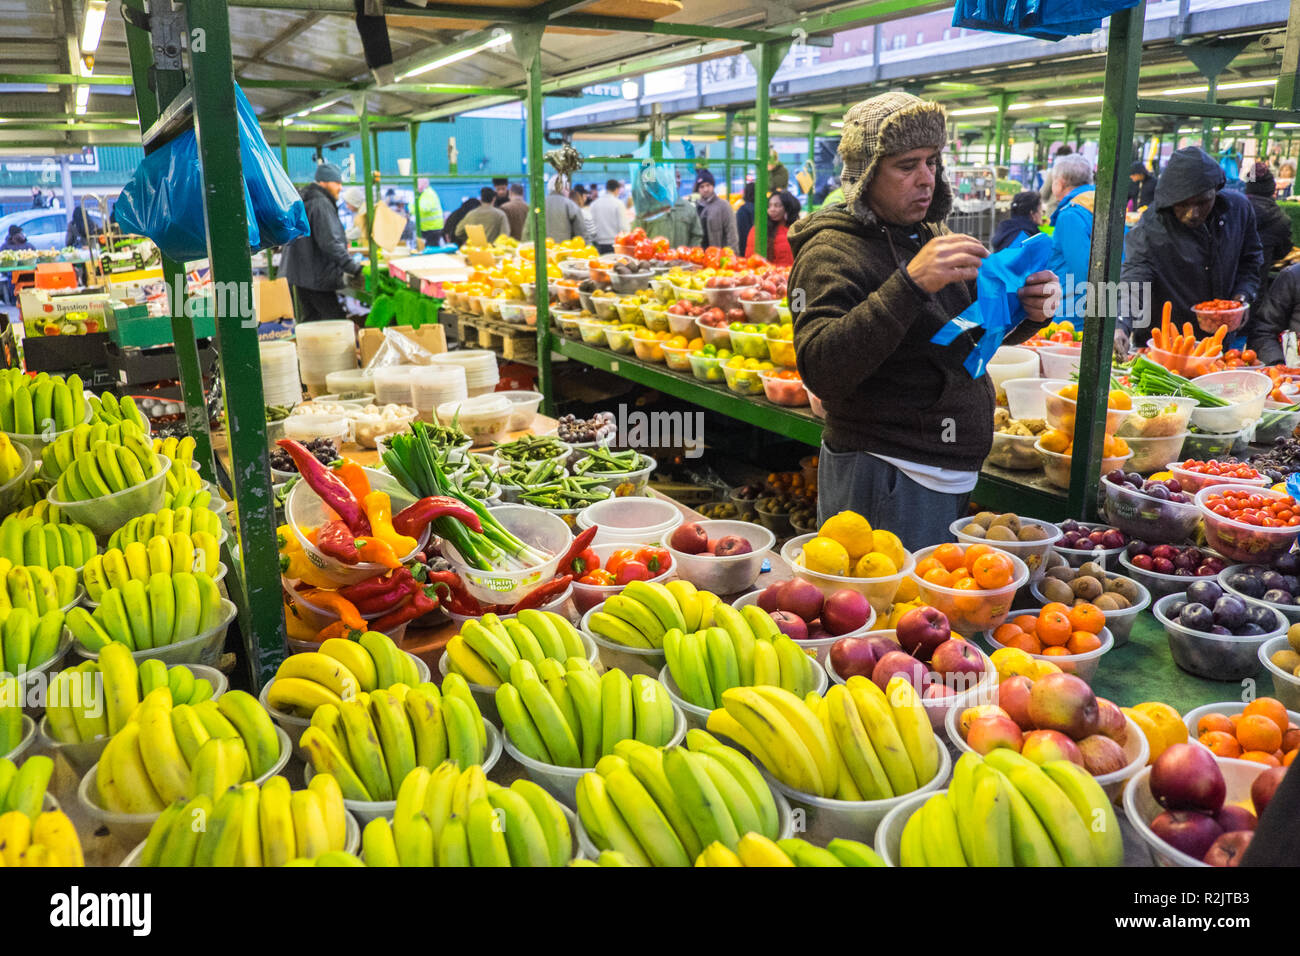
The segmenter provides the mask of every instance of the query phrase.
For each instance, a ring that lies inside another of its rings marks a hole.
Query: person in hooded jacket
[[[1268,276],[1273,264],[1287,255],[1293,247],[1291,221],[1279,207],[1275,199],[1276,183],[1269,167],[1265,162],[1257,161],[1254,165],[1252,178],[1246,185],[1244,190],[1255,212],[1257,229],[1262,246],[1263,260],[1261,268],[1259,298],[1263,299],[1268,287]]]
[[[845,114],[840,148],[845,204],[826,207],[792,225],[788,237],[795,257],[788,285],[794,317],[797,367],[806,386],[824,404],[826,420],[819,464],[818,521],[850,509],[898,535],[908,550],[949,540],[948,525],[964,513],[980,469],[991,447],[994,389],[986,374],[973,379],[963,364],[978,339],[968,331],[947,347],[934,344],[931,337],[975,301],[975,279],[988,250],[972,236],[951,233],[943,223],[952,206],[952,192],[943,175],[942,153],[947,140],[946,113],[939,104],[894,91],[855,105]],[[1061,291],[1054,275],[1045,271],[1032,274],[1018,294],[1027,318],[1005,338],[1009,345],[1029,337],[1053,315]]]
[[[1145,164],[1136,160],[1130,167],[1130,185],[1128,197],[1128,208],[1132,211],[1137,211],[1150,205],[1154,198],[1157,180]]]
[[[1040,233],[1042,202],[1037,190],[1025,190],[1013,197],[1010,204],[1010,216],[996,226],[991,241],[993,251],[997,252],[1010,246],[1015,240]]]
[[[1147,342],[1153,322],[1158,322],[1165,302],[1171,303],[1171,321],[1181,329],[1184,322],[1191,323],[1199,339],[1210,334],[1199,328],[1190,307],[1212,299],[1254,300],[1258,292],[1263,253],[1251,204],[1243,193],[1223,189],[1226,181],[1217,161],[1199,147],[1190,146],[1174,151],[1157,184],[1154,201],[1127,237],[1120,282],[1128,288],[1143,287],[1150,290],[1144,317],[1122,314],[1116,318],[1115,349],[1121,355]]]
[[[337,290],[344,285],[346,277],[361,273],[361,262],[352,256],[338,211],[342,174],[338,165],[323,163],[317,166],[313,181],[300,190],[310,229],[310,234],[298,238],[282,247],[280,270],[292,288],[297,304],[297,321],[345,318]]]

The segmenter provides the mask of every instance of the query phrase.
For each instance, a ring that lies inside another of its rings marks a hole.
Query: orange
[[[995,629],[992,636],[999,643],[1005,646],[1010,646],[1008,640],[1016,636],[1025,633],[1013,622],[1007,622]]]
[[[974,580],[969,571],[965,567],[960,567],[952,572],[952,576],[951,580],[954,582],[953,586],[956,586],[956,582],[966,580]]]
[[[952,543],[945,543],[936,547],[935,551],[930,555],[940,562],[948,571],[952,571],[964,565],[964,553],[959,545]]]
[[[1243,716],[1261,715],[1269,718],[1275,723],[1284,735],[1288,729],[1289,721],[1286,709],[1280,701],[1270,697],[1261,697],[1247,704],[1243,711]]]
[[[1041,436],[1040,442],[1044,450],[1055,453],[1066,453],[1073,441],[1070,433],[1057,429],[1050,429]]]
[[[1030,654],[1041,654],[1043,649],[1041,644],[1035,636],[1021,631],[1017,631],[1005,640],[998,636],[997,640],[1005,646],[1018,649]]]
[[[1228,758],[1238,758],[1241,753],[1241,746],[1231,734],[1219,731],[1209,731],[1200,735],[1199,742],[1211,750],[1216,756]]]
[[[1100,639],[1092,632],[1085,630],[1076,630],[1071,635],[1066,645],[1070,654],[1082,654],[1097,650],[1101,645]]]
[[[1039,617],[1037,632],[1038,639],[1045,645],[1057,647],[1062,647],[1068,642],[1073,631],[1068,616],[1061,612],[1044,608]]]
[[[985,554],[994,553],[994,549],[990,546],[985,544],[974,544],[967,546],[964,557],[964,564],[967,569],[973,570],[976,560]]]
[[[943,587],[950,587],[950,573],[941,566],[930,568],[921,578],[928,583]]]
[[[1209,713],[1199,719],[1196,729],[1198,735],[1203,735],[1210,732],[1219,732],[1227,734],[1235,739],[1235,728],[1230,720],[1221,713]]]
[[[1262,751],[1270,753],[1280,748],[1282,739],[1282,732],[1270,718],[1257,714],[1243,715],[1236,728],[1236,738],[1245,751]]]
[[[1228,714],[1228,718],[1233,727],[1233,732],[1235,736],[1237,727],[1243,715],[1244,714],[1238,713]]]
[[[1046,646],[1042,652],[1046,656],[1070,656],[1071,652],[1064,646]]]
[[[971,567],[973,577],[983,589],[995,589],[1004,587],[1010,583],[1014,568],[1006,555],[995,551],[979,556]]]
[[[1062,397],[1072,400],[1077,400],[1078,386],[1072,383],[1061,388],[1057,394]]]
[[[1119,390],[1111,390],[1108,395],[1108,408],[1123,410],[1129,410],[1132,408],[1130,396],[1124,392]]]
[[[955,581],[952,586],[956,591],[964,592],[953,599],[953,605],[956,611],[969,615],[979,611],[983,606],[985,599],[978,593],[981,589],[976,581],[970,577],[964,577]]]
[[[1050,602],[1042,607],[1039,612],[1039,621],[1044,613],[1058,613],[1069,616],[1068,615],[1070,609],[1065,604],[1058,602]]]
[[[1032,635],[1036,635],[1037,621],[1037,616],[1025,614],[1022,614],[1013,619],[1012,623],[1016,625],[1021,631]]]
[[[1254,750],[1244,751],[1240,756],[1239,759],[1252,761],[1264,764],[1271,767],[1281,766],[1281,761],[1270,752]]]
[[[1068,613],[1068,617],[1074,630],[1088,632],[1094,635],[1098,635],[1105,625],[1105,620],[1103,612],[1093,604],[1083,603],[1072,608]]]
[[[939,561],[932,556],[930,556],[917,563],[914,570],[915,574],[923,579],[930,570],[937,568],[946,572],[947,570]]]

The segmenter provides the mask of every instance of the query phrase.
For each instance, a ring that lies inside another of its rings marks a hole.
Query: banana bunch
[[[70,819],[61,811],[51,811],[30,817],[24,812],[10,812],[0,815],[0,867],[84,867],[84,860],[77,832]]]
[[[418,768],[401,781],[392,822],[382,817],[370,821],[363,831],[362,848],[366,866],[381,867],[558,867],[566,865],[572,857],[572,833],[561,804],[539,786],[526,779],[517,779],[508,788],[487,780],[481,765],[461,769],[449,760],[433,770]]]
[[[597,849],[620,851],[632,866],[689,866],[715,841],[729,848],[737,847],[743,834],[754,832],[776,840],[779,826],[778,810],[770,788],[756,767],[741,752],[726,746],[704,731],[690,730],[684,747],[658,748],[627,739],[619,743],[612,754],[600,759],[592,773],[581,776],[576,789],[576,806],[580,820]]]
[[[90,556],[82,570],[82,577],[89,599],[99,604],[105,590],[112,588],[122,589],[132,578],[146,583],[153,574],[171,575],[176,572],[203,572],[214,576],[220,563],[218,539],[209,533],[200,531],[188,533],[174,532],[168,535],[156,534],[145,542],[133,541],[120,548],[111,548],[103,554]]]
[[[983,757],[967,752],[956,763],[949,788],[932,796],[910,816],[901,834],[900,857],[902,866],[1120,866],[1123,861],[1123,842],[1111,800],[1089,772],[1068,760],[1048,761],[1040,766],[1010,749],[998,748]]]
[[[205,794],[171,803],[153,824],[138,860],[141,867],[271,867],[284,865],[298,858],[342,851],[346,841],[346,812],[338,783],[328,774],[317,774],[304,790],[292,791],[286,777],[274,775],[260,786],[250,781],[226,789],[215,797]],[[200,818],[206,826],[193,825]]]
[[[230,788],[269,772],[280,756],[280,740],[269,716],[252,695],[236,690],[195,705],[173,705],[169,689],[160,687],[145,696],[123,727],[111,737],[98,763],[97,786],[100,805],[115,812],[134,814],[160,813],[173,801],[205,796],[214,802]]]
[[[98,396],[91,395],[87,398],[92,412],[91,422],[101,421],[107,424],[130,422],[138,426],[142,433],[149,431],[149,423],[129,395],[120,399],[112,393],[107,391]]]
[[[463,768],[481,764],[486,752],[486,725],[465,681],[457,675],[447,675],[441,690],[429,682],[412,687],[398,682],[386,690],[363,691],[337,705],[330,703],[317,707],[299,743],[317,773],[333,773],[348,800],[375,802],[392,801],[409,775],[418,768],[433,769],[448,760]]]
[[[884,799],[912,792],[933,779],[940,766],[939,745],[919,697],[905,678],[895,677],[883,692],[866,677],[854,677],[845,685],[832,686],[824,698],[812,693],[803,700],[777,687],[733,688],[723,693],[723,707],[710,713],[707,728],[728,737],[747,749],[781,782],[796,790],[826,798],[854,801]]]
[[[666,632],[664,643],[668,668],[683,699],[699,707],[722,707],[722,693],[730,688],[766,685],[784,688],[801,699],[817,686],[817,664],[798,643],[781,633],[768,613],[755,605],[748,605],[739,611],[722,602],[713,608],[715,626],[685,633],[675,628]]]
[[[14,565],[39,566],[51,569],[61,566],[80,568],[87,560],[99,551],[94,534],[86,525],[56,522],[52,508],[45,516],[34,514],[23,516],[15,514],[7,516],[0,524],[0,557]]]
[[[356,641],[333,637],[321,643],[319,651],[291,655],[284,660],[268,690],[268,703],[273,709],[309,719],[321,705],[331,704],[337,707],[347,700],[355,700],[359,694],[388,689],[399,684],[413,688],[421,683],[412,657],[398,648],[388,636],[379,632],[365,632]]]
[[[605,850],[600,852],[596,860],[579,859],[571,861],[568,865],[572,867],[631,867],[635,865],[621,852],[612,850]]]
[[[33,610],[21,606],[0,611],[0,672],[17,675],[40,666],[53,658],[57,652],[66,617],[56,604],[53,608],[39,615]]]
[[[601,758],[613,753],[619,741],[631,739],[653,746],[664,746],[674,735],[676,714],[666,689],[658,680],[639,674],[630,678],[622,671],[614,668],[599,676],[585,658],[571,658],[564,664],[547,657],[536,667],[527,660],[516,661],[511,667],[510,682],[497,687],[495,699],[503,726],[513,744],[524,754],[543,763],[572,768],[594,767]]]
[[[81,606],[72,608],[67,617],[67,625],[77,640],[89,651],[98,652],[111,642],[120,642],[135,651],[166,646],[193,638],[216,627],[223,614],[221,593],[211,576],[205,573],[180,572],[168,574],[161,573],[150,574],[146,582],[132,577],[121,588],[111,587],[101,592],[99,605],[92,612]]]
[[[359,858],[343,851],[328,851],[311,858],[300,857],[287,862],[284,866],[297,867],[364,867],[365,865]]]
[[[173,705],[194,705],[212,698],[215,688],[207,678],[199,678],[185,665],[168,666],[156,659],[148,659],[137,664],[126,645],[113,642],[101,649],[99,660],[88,660],[59,673],[50,684],[46,702],[46,728],[53,739],[62,743],[85,742],[117,733],[126,723],[143,698],[159,688],[168,689]]]
[[[0,759],[0,814],[18,812],[26,816],[33,824],[40,814],[53,771],[53,760],[48,756],[36,755],[27,758],[21,768],[8,759]]]
[[[818,847],[802,839],[790,838],[774,841],[760,834],[750,832],[741,837],[734,851],[720,842],[709,844],[696,860],[695,867],[885,867],[885,863],[872,848],[863,843],[841,838],[832,839],[825,848]]]
[[[180,481],[180,486],[175,492],[168,490],[164,491],[163,508],[175,510],[183,508],[190,508],[195,511],[202,510],[211,510],[210,505],[213,499],[213,494],[203,489],[203,481],[197,472],[190,468],[191,476]]]
[[[127,445],[128,439],[148,448],[143,429],[129,421],[110,425],[100,421],[93,424],[82,423],[61,434],[43,450],[40,468],[36,471],[38,477],[50,483],[56,483],[79,456],[89,453],[98,441],[106,441],[112,445]]]
[[[156,475],[161,467],[142,437],[117,446],[106,440],[96,441],[87,452],[77,455],[70,466],[61,474],[54,487],[58,497],[63,502],[92,500],[142,485],[150,478]]]
[[[537,667],[545,657],[562,663],[570,657],[586,658],[587,653],[580,636],[567,619],[553,612],[530,609],[519,612],[518,617],[503,621],[490,612],[477,621],[467,621],[458,634],[449,639],[445,648],[450,672],[460,674],[473,684],[496,688],[509,680],[511,666],[522,658]]]
[[[714,612],[719,605],[726,606],[715,594],[699,591],[689,582],[678,580],[666,584],[642,581],[631,581],[620,594],[607,598],[601,607],[590,616],[587,623],[591,631],[610,642],[636,648],[655,649],[664,647],[667,631],[693,631],[711,626],[715,621]]]
[[[23,726],[22,722],[25,697],[23,686],[16,677],[0,676],[0,756],[7,755],[17,748],[23,737]]]
[[[60,508],[51,504],[44,496],[37,497],[33,494],[30,500],[20,509],[15,511],[5,519],[12,518],[24,519],[32,517],[39,518],[42,523],[59,524],[65,521]],[[34,487],[29,483],[28,489]]]
[[[164,439],[154,437],[152,445],[154,453],[162,455],[172,461],[172,466],[168,471],[166,479],[166,492],[173,497],[183,490],[196,493],[202,489],[202,478],[192,466],[195,447],[195,439],[188,435],[180,440],[174,436]]]
[[[23,471],[24,465],[22,459],[7,434],[0,433],[0,485],[7,484],[18,476]]]
[[[85,420],[87,402],[81,378],[74,374],[66,378],[42,372],[29,378],[20,368],[0,370],[0,430],[21,435],[49,435],[69,429]]]
[[[71,604],[77,599],[78,582],[75,569],[67,565],[57,565],[51,570],[42,565],[25,566],[12,564],[7,558],[0,558],[0,613],[11,608],[20,608],[43,614],[50,610],[58,610]]]
[[[109,537],[107,547],[124,549],[126,545],[136,541],[147,542],[152,538],[161,535],[165,537],[175,533],[188,534],[204,532],[220,540],[222,530],[219,516],[204,505],[200,507],[196,496],[194,506],[183,506],[176,508],[165,508],[133,518]],[[206,491],[201,495],[211,496]]]

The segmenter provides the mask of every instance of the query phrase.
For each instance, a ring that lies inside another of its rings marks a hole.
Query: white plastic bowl
[[[1189,742],[1201,746],[1198,739],[1197,725],[1202,717],[1212,713],[1218,713],[1227,716],[1234,714],[1242,714],[1247,704],[1239,700],[1206,704],[1188,711],[1183,716],[1184,723],[1188,730]],[[1288,709],[1287,714],[1290,723],[1300,727],[1300,713]],[[1218,759],[1236,762],[1253,763],[1253,761],[1239,761],[1234,758],[1223,758]]]
[[[1196,380],[1196,386],[1227,401],[1235,403],[1224,407],[1198,407],[1191,413],[1191,423],[1201,430],[1220,433],[1232,431],[1258,419],[1262,414],[1265,402],[1273,387],[1272,380],[1265,374],[1243,370],[1229,370],[1200,376]]]
[[[1009,412],[1013,420],[1034,419],[1046,419],[1046,397],[1041,386],[1041,379],[1034,377],[1005,380],[1001,385],[1007,397]]]
[[[714,708],[701,707],[685,700],[666,663],[657,676],[660,681],[667,689],[670,697],[674,704],[684,715],[688,728],[707,730],[707,721]],[[824,669],[817,667],[814,676],[816,683],[813,689],[819,695],[824,694],[829,684],[829,679]]]
[[[829,652],[832,645],[843,638],[863,636],[871,631],[877,621],[876,609],[869,607],[869,615],[864,625],[846,633],[819,638],[796,641],[798,645],[806,650],[815,651],[818,664],[825,666],[828,662]],[[756,605],[761,590],[755,590],[744,595],[732,602],[732,607],[738,610],[747,605]]]
[[[972,522],[970,518],[959,518],[950,524],[950,532],[962,545],[983,544],[1018,558],[1025,563],[1030,572],[1030,583],[1040,581],[1046,573],[1045,561],[1056,542],[1064,535],[1057,526],[1049,522],[1037,519],[1021,517],[1022,526],[1027,523],[1041,528],[1047,532],[1047,537],[1036,541],[1004,541],[981,538],[964,533],[961,529]]]
[[[1243,490],[1241,485],[1208,485],[1197,492],[1194,500],[1204,524],[1207,545],[1233,561],[1261,564],[1270,564],[1283,554],[1290,550],[1300,532],[1300,526],[1260,527],[1214,513],[1206,503],[1211,496]],[[1289,494],[1261,487],[1245,489],[1266,499],[1291,499]]]
[[[1212,680],[1229,681],[1252,677],[1257,673],[1259,651],[1266,642],[1278,637],[1284,637],[1290,624],[1278,611],[1272,610],[1278,625],[1276,629],[1263,635],[1249,636],[1219,635],[1192,630],[1169,618],[1166,611],[1173,603],[1184,598],[1184,594],[1174,593],[1161,598],[1152,606],[1152,612],[1166,631],[1171,655],[1176,665],[1189,673]]]
[[[1106,628],[1110,630],[1116,647],[1128,644],[1132,629],[1138,614],[1149,606],[1152,600],[1150,592],[1138,581],[1123,575],[1108,573],[1106,578],[1110,579],[1122,577],[1133,582],[1138,589],[1138,599],[1129,608],[1103,612]],[[1029,586],[1032,596],[1043,605],[1048,603],[1039,588],[1039,582],[1034,582]]]
[[[934,791],[922,791],[908,795],[900,800],[884,817],[876,827],[873,843],[876,852],[889,867],[901,867],[901,836],[906,823],[917,810],[921,808],[930,797],[934,795]],[[936,791],[946,794],[947,790]]]
[[[133,651],[131,655],[137,664],[147,659],[157,659],[168,665],[179,664],[202,664],[214,667],[219,661],[228,629],[237,612],[236,606],[229,599],[222,599],[222,614],[218,623],[212,628],[186,640],[163,646]],[[98,660],[99,653],[88,650],[78,640],[74,640],[73,646],[75,653],[84,659]]]
[[[1289,710],[1300,711],[1300,678],[1276,666],[1270,659],[1272,655],[1281,650],[1291,649],[1286,635],[1267,640],[1259,649],[1258,655],[1261,662],[1272,678],[1274,696]]]
[[[1205,867],[1209,865],[1176,849],[1163,841],[1150,829],[1150,824],[1164,809],[1155,799],[1150,790],[1150,767],[1144,767],[1127,782],[1123,794],[1123,808],[1128,821],[1151,852],[1158,866]],[[1256,777],[1268,767],[1249,761],[1230,760],[1215,757],[1226,783],[1225,804],[1250,800],[1250,787]]]
[[[987,366],[987,372],[996,389],[1001,389],[1006,381],[1035,377],[1039,370],[1039,358],[1035,350],[1016,346],[1001,346],[996,351]]]
[[[35,468],[32,451],[24,444],[14,443],[14,447],[22,463],[22,467],[9,481],[0,486],[0,514],[7,514],[15,510],[21,495],[26,490]]]
[[[1087,653],[1074,655],[1059,655],[1029,654],[1033,659],[1052,663],[1066,673],[1071,673],[1090,684],[1100,664],[1102,656],[1114,647],[1114,639],[1108,627],[1104,627],[1098,636],[1103,640],[1100,647]],[[985,641],[996,651],[1004,647],[992,635],[990,630],[983,635]]]
[[[1042,347],[1037,350],[1040,358],[1044,377],[1050,379],[1068,379],[1079,372],[1082,350],[1081,345],[1071,346],[1063,345]]]
[[[450,542],[444,542],[444,556],[461,577],[468,592],[480,601],[497,604],[514,604],[526,595],[533,587],[552,578],[562,556],[572,541],[572,534],[568,524],[561,518],[535,507],[517,504],[503,504],[490,509],[491,514],[511,533],[530,546],[549,552],[551,556],[541,563],[518,571],[481,571],[469,567]]]
[[[703,520],[695,523],[703,528],[711,541],[729,535],[736,535],[748,541],[753,549],[750,553],[740,555],[718,556],[707,554],[694,555],[675,550],[670,543],[673,531],[665,531],[660,540],[660,545],[668,550],[672,557],[679,578],[689,581],[699,589],[709,591],[720,596],[732,595],[752,588],[776,540],[775,536],[770,530],[748,522],[729,520]]]
[[[621,584],[609,585],[597,585],[585,584],[575,578],[572,585],[574,601],[578,612],[584,615],[599,604],[603,603],[606,598],[621,593],[626,586]],[[617,544],[599,544],[590,548],[599,558],[603,567],[615,551],[628,549],[629,545]],[[665,582],[675,575],[675,566],[671,564],[668,568],[648,580],[656,582]]]
[[[57,487],[51,488],[46,496],[46,500],[60,509],[66,520],[86,525],[97,535],[106,536],[121,527],[132,518],[161,509],[166,488],[166,475],[173,461],[161,455],[156,455],[159,471],[143,483],[103,496],[86,500],[65,502],[57,497]]]
[[[511,415],[509,427],[511,431],[521,431],[531,427],[544,396],[540,392],[530,391],[504,391],[497,394],[507,398],[511,403]]]
[[[621,546],[646,545],[658,544],[665,534],[669,534],[684,521],[684,514],[677,505],[667,499],[627,496],[610,498],[591,504],[580,513],[577,520],[577,528],[584,530],[594,525],[598,528],[592,543],[594,547],[609,544]]]
[[[1284,604],[1251,597],[1232,587],[1228,582],[1231,576],[1244,570],[1248,565],[1239,564],[1227,566],[1215,579],[1226,593],[1239,597],[1248,604],[1261,604],[1279,612],[1292,624],[1300,622],[1300,604]]]
[[[1013,578],[1009,584],[1000,588],[967,591],[931,584],[915,573],[915,563],[907,573],[916,583],[921,601],[942,611],[948,619],[953,631],[968,637],[984,630],[990,631],[1003,624],[1009,615],[1017,591],[1026,584],[1029,578],[1029,570],[1024,561],[1014,555],[1006,554],[1013,565]],[[929,556],[940,546],[936,545],[918,551],[914,557],[917,564]],[[981,604],[977,610],[960,610],[959,606],[973,599],[977,599]]]
[[[1194,576],[1181,576],[1144,570],[1133,565],[1127,554],[1125,549],[1120,549],[1118,562],[1125,576],[1130,577],[1148,590],[1154,600],[1176,593],[1181,594],[1192,583],[1199,579]],[[1210,549],[1200,548],[1204,552],[1218,555]]]
[[[819,535],[815,532],[790,538],[781,549],[781,556],[788,564],[793,577],[811,582],[827,596],[845,587],[865,596],[878,615],[886,614],[902,581],[915,568],[916,558],[908,552],[903,566],[895,574],[873,578],[859,578],[825,574],[807,569],[802,562],[803,545]]]

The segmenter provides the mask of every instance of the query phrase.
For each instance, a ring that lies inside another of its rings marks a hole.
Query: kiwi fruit
[[[1046,577],[1040,585],[1040,591],[1048,603],[1055,602],[1073,606],[1075,596],[1070,584],[1053,577]]]
[[[1122,610],[1119,602],[1123,598],[1115,594],[1105,593],[1094,599],[1091,603],[1104,612],[1109,611]]]
[[[1118,577],[1107,581],[1106,586],[1107,592],[1122,595],[1130,605],[1136,602],[1139,596],[1138,585],[1133,581],[1124,577]]]
[[[990,527],[993,522],[998,516],[993,513],[988,511],[982,511],[975,515],[972,522],[986,529]]]
[[[1102,595],[1103,591],[1102,585],[1097,579],[1081,575],[1069,584],[1073,595],[1086,601],[1092,601]]]
[[[989,525],[990,530],[995,527],[1004,527],[1010,530],[1015,537],[1010,540],[1018,540],[1018,536],[1021,530],[1021,523],[1019,517],[1013,513],[1006,513],[995,517]]]
[[[962,528],[961,532],[968,536],[982,539],[986,537],[986,531],[985,527],[972,521]]]
[[[1075,571],[1067,566],[1051,566],[1049,562],[1048,570],[1046,572],[1046,576],[1063,582],[1068,584],[1073,580],[1076,575]]]
[[[1300,654],[1293,650],[1281,650],[1272,655],[1270,660],[1273,665],[1289,673],[1293,673],[1300,668]]]
[[[1057,568],[1069,568],[1068,562],[1062,556],[1052,549],[1048,554],[1044,563],[1046,568],[1050,570]]]
[[[1019,540],[1024,542],[1045,540],[1048,536],[1047,532],[1039,526],[1035,525],[1023,525],[1019,533]]]
[[[1101,582],[1106,582],[1106,573],[1102,565],[1094,561],[1088,561],[1078,567],[1078,575],[1094,578]]]
[[[1286,635],[1291,648],[1300,654],[1300,623],[1296,624],[1292,624],[1289,628]]]
[[[986,536],[987,540],[998,541],[1018,541],[1015,531],[1004,525],[994,525],[987,530]]]

